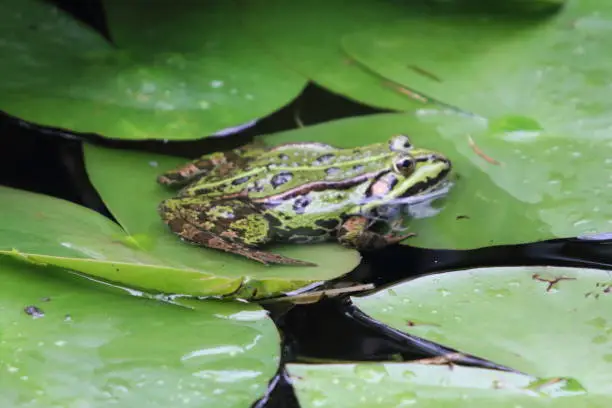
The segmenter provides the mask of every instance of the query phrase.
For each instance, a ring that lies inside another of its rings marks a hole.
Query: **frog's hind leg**
[[[389,245],[395,244],[409,237],[417,235],[413,233],[409,233],[397,236],[391,234],[385,235],[372,231],[368,230],[371,221],[366,217],[357,215],[348,218],[340,227],[337,234],[337,239],[342,245],[363,250],[370,250],[379,249]]]
[[[232,253],[257,261],[266,265],[271,264],[282,264],[302,266],[314,266],[314,264],[259,250],[242,242],[235,231],[230,228],[224,228],[222,224],[217,224],[224,230],[220,232],[206,229],[206,222],[194,217],[198,217],[199,212],[196,204],[184,199],[170,199],[161,203],[159,210],[160,215],[171,231],[186,241],[199,245]],[[266,239],[262,239],[260,243],[265,243]],[[263,218],[264,215],[255,215]],[[214,228],[213,224],[208,227]],[[197,224],[203,225],[200,228]]]
[[[262,148],[259,144],[252,143],[239,148],[223,152],[217,152],[205,155],[164,173],[157,178],[158,183],[168,186],[175,187],[185,186],[199,177],[206,175],[214,169],[217,169],[218,175],[222,176],[243,165],[253,157],[260,153]]]

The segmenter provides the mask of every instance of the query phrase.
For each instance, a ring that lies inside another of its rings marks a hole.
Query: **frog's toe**
[[[384,237],[388,245],[396,244],[406,239],[418,235],[415,233],[405,233],[407,234],[397,235],[391,235],[393,234],[385,235]]]
[[[317,264],[305,261],[295,259],[287,257],[277,254],[263,251],[253,250],[251,249],[248,254],[249,255],[245,254],[245,256],[262,263],[266,265],[275,264],[287,265],[302,266],[317,266]]]

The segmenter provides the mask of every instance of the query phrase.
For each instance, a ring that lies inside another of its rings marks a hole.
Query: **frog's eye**
[[[391,151],[404,152],[409,150],[413,147],[407,135],[396,135],[391,139],[389,143],[389,147]]]
[[[396,158],[393,164],[394,171],[405,176],[410,175],[414,170],[416,162],[412,157],[402,156],[403,157]]]

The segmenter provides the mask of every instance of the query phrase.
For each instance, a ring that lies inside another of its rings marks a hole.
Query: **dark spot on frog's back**
[[[320,156],[316,159],[315,159],[313,163],[314,165],[318,165],[325,164],[331,161],[334,157],[334,155],[332,154],[325,154],[321,156]]]
[[[233,185],[240,185],[246,183],[250,178],[249,176],[245,176],[234,180],[232,182]]]
[[[252,183],[248,186],[247,187],[247,191],[250,192],[260,192],[264,190],[264,187],[258,182],[254,182],[256,183]]]
[[[278,157],[280,160],[288,160],[289,158],[289,156],[285,154],[279,154]]]
[[[296,213],[297,214],[303,214],[308,205],[311,203],[311,199],[307,196],[301,196],[296,198],[293,204],[293,209]]]
[[[270,182],[274,188],[276,188],[288,182],[292,179],[293,175],[292,173],[288,172],[280,172],[272,177]]]
[[[353,169],[354,171],[359,172],[363,171],[365,167],[365,166],[361,164],[358,164],[353,167]]]
[[[333,176],[338,175],[341,171],[341,169],[337,167],[330,167],[325,170],[325,173],[329,176]]]

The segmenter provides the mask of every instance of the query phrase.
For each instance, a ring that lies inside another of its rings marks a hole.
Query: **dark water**
[[[310,84],[300,97],[290,105],[262,120],[255,126],[230,137],[209,139],[193,142],[125,142],[104,140],[94,135],[75,135],[55,129],[40,128],[0,114],[0,184],[59,197],[87,206],[112,218],[88,180],[84,171],[81,147],[82,140],[113,147],[165,153],[190,157],[193,153],[227,149],[247,142],[256,135],[296,128],[294,113],[298,108],[303,124],[308,125],[343,117],[373,114],[379,111],[354,103]],[[383,360],[408,360],[444,354],[450,350],[410,337],[372,321],[358,311],[345,299],[328,299],[315,304],[295,306],[291,309],[270,307],[271,314],[283,335],[283,361],[344,360],[378,361]],[[375,253],[364,254],[363,264],[343,279],[385,286],[423,275],[451,270],[487,266],[545,265],[596,267],[612,269],[612,246],[602,242],[586,242],[572,239],[518,245],[494,247],[468,251],[434,250],[395,246]],[[70,0],[58,0],[54,2],[106,35],[103,9],[98,1]],[[271,381],[269,395],[254,405],[260,407],[298,407],[297,400],[281,369],[277,377]],[[467,357],[464,363],[494,367],[489,362]]]

